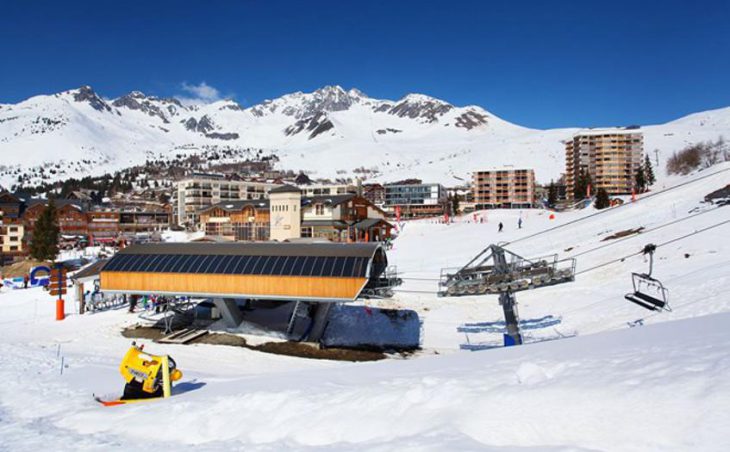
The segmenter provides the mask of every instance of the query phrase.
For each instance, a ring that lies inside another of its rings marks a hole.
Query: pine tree
[[[646,179],[642,165],[638,167],[635,177],[635,184],[639,192],[643,192],[645,190],[646,186]]]
[[[590,186],[591,188],[591,194],[595,193],[595,187],[593,187],[592,179],[590,173],[586,171],[585,173],[584,180],[584,194],[583,196],[587,198],[588,196],[588,190]]]
[[[460,201],[458,194],[454,194],[452,197],[451,201],[452,215],[458,215],[459,211]]]
[[[646,181],[646,185],[649,186],[653,185],[656,181],[656,180],[651,161],[648,155],[646,154],[643,168],[645,175]]]
[[[587,187],[587,173],[581,168],[576,178],[576,181],[574,187],[574,197],[577,201],[585,198]]]
[[[604,188],[600,188],[597,192],[596,196],[595,207],[598,209],[602,209],[610,207],[610,200],[608,194]]]
[[[54,201],[51,199],[42,212],[35,224],[32,237],[32,241],[30,245],[30,253],[31,257],[39,261],[55,260],[58,253],[58,246],[59,228],[56,222],[56,210]]]
[[[557,188],[554,182],[553,183],[552,179],[548,189],[548,197],[547,202],[548,206],[553,207],[557,202]]]

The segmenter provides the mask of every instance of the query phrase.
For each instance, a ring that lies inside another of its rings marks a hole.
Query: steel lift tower
[[[576,262],[574,258],[559,260],[557,254],[531,259],[527,259],[509,251],[502,246],[493,244],[483,250],[463,267],[456,269],[442,269],[441,275],[439,295],[444,297],[498,294],[503,311],[506,325],[505,345],[518,345],[522,343],[515,292],[574,281]]]

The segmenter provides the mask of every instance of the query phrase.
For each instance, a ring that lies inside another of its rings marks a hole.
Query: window
[[[324,215],[324,205],[322,204],[316,204],[315,207],[315,215]]]

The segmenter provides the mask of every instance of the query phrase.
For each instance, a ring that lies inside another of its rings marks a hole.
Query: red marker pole
[[[65,305],[64,301],[62,297],[63,291],[64,286],[65,288],[65,279],[63,273],[63,267],[59,265],[57,268],[58,272],[58,298],[56,301],[56,320],[60,321],[65,319]]]

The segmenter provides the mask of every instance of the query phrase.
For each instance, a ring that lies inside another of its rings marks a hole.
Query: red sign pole
[[[58,273],[57,282],[58,280],[58,298],[56,301],[56,320],[60,321],[65,319],[65,308],[64,301],[62,297],[65,287],[66,283],[62,265],[57,264],[56,268]]]

